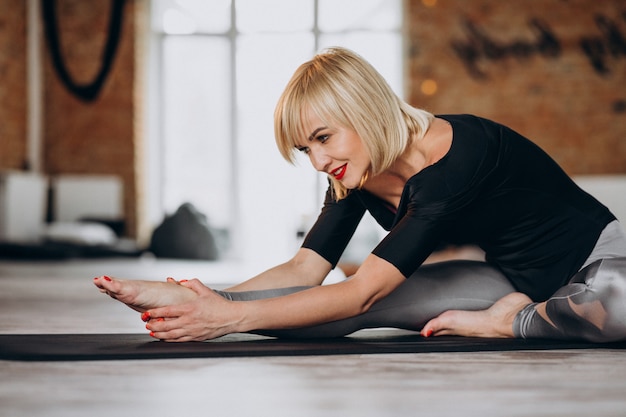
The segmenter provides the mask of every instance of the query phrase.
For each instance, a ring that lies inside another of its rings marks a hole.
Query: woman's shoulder
[[[482,119],[484,119],[476,115],[467,113],[464,113],[453,114],[435,114],[435,117],[443,119],[451,123],[475,123]]]
[[[436,117],[448,121],[454,128],[487,130],[494,129],[500,129],[503,125],[493,120],[477,115],[466,113],[459,114],[437,114]]]
[[[487,174],[493,165],[497,163],[498,147],[497,132],[499,125],[486,119],[470,114],[456,114],[452,115],[436,115],[451,124],[453,132],[452,144],[447,154],[436,163],[426,168],[409,180],[406,185],[412,189],[414,198],[447,198],[462,191],[475,182],[476,178]]]

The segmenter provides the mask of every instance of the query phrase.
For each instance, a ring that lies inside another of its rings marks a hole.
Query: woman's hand
[[[375,303],[386,296],[401,284],[405,279],[401,272],[388,262],[371,254],[352,278],[339,283],[323,286],[317,286],[285,296],[243,302],[227,300],[202,284],[199,280],[181,281],[180,285],[191,290],[197,298],[186,302],[148,310],[144,314],[143,320],[148,322],[147,326],[153,337],[167,341],[200,341],[219,337],[229,333],[244,332],[260,329],[287,329],[311,326],[338,320],[364,313]]]
[[[199,296],[194,300],[187,303],[157,308],[148,310],[142,315],[142,319],[147,322],[146,328],[150,331],[151,336],[164,341],[175,342],[202,341],[219,337],[229,333],[236,332],[237,312],[236,303],[227,300],[222,297],[196,279],[188,281],[182,281],[178,283],[192,290]]]

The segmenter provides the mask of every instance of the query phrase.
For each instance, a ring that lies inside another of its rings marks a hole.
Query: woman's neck
[[[397,159],[391,167],[382,173],[368,179],[364,186],[364,189],[397,207],[405,185],[409,179],[427,167],[436,163],[445,156],[451,147],[452,139],[452,130],[450,124],[443,119],[435,118],[430,127],[422,139],[414,139],[403,154]]]

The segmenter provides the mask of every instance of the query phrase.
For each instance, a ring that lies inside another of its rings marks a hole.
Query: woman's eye
[[[297,149],[300,153],[301,152],[305,154],[308,154],[310,151],[311,150],[307,147],[297,147]]]
[[[328,135],[320,135],[316,138],[319,142],[324,143],[328,140],[330,136]]]

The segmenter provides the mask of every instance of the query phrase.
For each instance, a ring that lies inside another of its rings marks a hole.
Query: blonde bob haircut
[[[362,140],[371,160],[370,168],[361,183],[365,182],[368,175],[374,176],[388,169],[414,139],[421,139],[427,131],[434,116],[430,113],[410,106],[396,95],[385,80],[366,60],[348,49],[336,47],[327,49],[299,67],[295,72],[278,101],[274,116],[275,139],[282,156],[293,165],[298,147],[307,142],[310,132],[304,132],[305,118],[308,110],[312,111],[329,127],[335,125],[355,131]],[[344,198],[348,191],[342,183],[330,177],[336,199]]]

